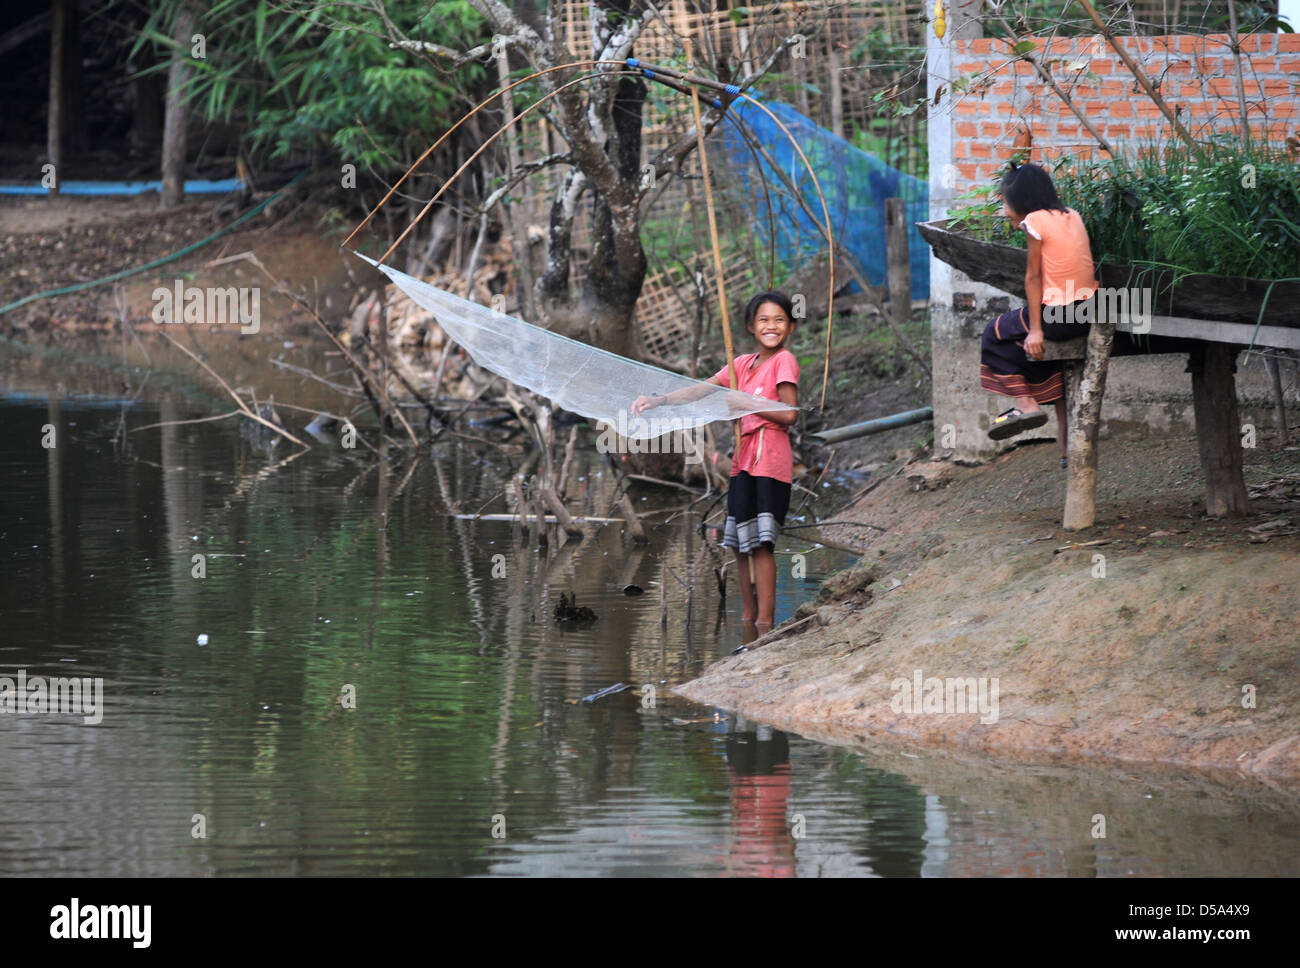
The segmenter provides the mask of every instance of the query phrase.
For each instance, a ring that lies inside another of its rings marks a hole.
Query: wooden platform
[[[1249,513],[1250,507],[1242,470],[1241,431],[1234,378],[1237,354],[1254,340],[1255,345],[1300,349],[1300,330],[1278,327],[1255,327],[1231,322],[1162,317],[1149,319],[1149,334],[1175,336],[1194,340],[1191,350],[1154,350],[1158,353],[1188,352],[1199,451],[1206,482],[1206,511],[1211,517]],[[1117,323],[1089,327],[1089,337],[1062,341],[1045,340],[1043,360],[1063,361],[1068,419],[1067,450],[1070,475],[1063,526],[1073,529],[1089,527],[1095,519],[1095,492],[1099,417],[1114,335],[1117,330],[1134,331],[1135,320],[1125,319]]]
[[[1300,328],[1300,282],[1265,280],[1197,274],[1178,277],[1173,271],[1103,263],[1096,268],[1099,284],[1112,290],[1150,289],[1153,308],[1167,320],[1184,322],[1192,320],[1254,325],[1259,320],[1262,308],[1265,325]],[[974,280],[990,285],[1023,299],[1027,250],[1001,242],[985,241],[952,230],[953,219],[917,223],[918,230],[940,260],[952,265]],[[1165,335],[1206,338],[1182,330]]]

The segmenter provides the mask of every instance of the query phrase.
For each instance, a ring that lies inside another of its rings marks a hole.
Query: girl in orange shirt
[[[1091,320],[1091,313],[1073,311],[1092,297],[1097,287],[1088,234],[1078,213],[1062,204],[1048,173],[1036,164],[1012,164],[1001,181],[1006,214],[1014,226],[1026,230],[1028,253],[1025,283],[1027,306],[997,317],[986,326],[981,345],[981,384],[984,389],[1014,398],[1016,405],[996,417],[988,433],[991,438],[1000,440],[1046,424],[1047,416],[1040,405],[1056,404],[1062,467],[1066,461],[1066,417],[1061,362],[1042,362],[1044,339],[1065,340],[1088,333],[1072,320]]]

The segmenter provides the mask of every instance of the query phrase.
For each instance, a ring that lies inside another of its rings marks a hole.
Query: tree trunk
[[[89,146],[87,122],[85,107],[85,86],[82,66],[80,12],[78,3],[72,3],[68,6],[65,28],[64,51],[63,133],[66,148],[73,155],[87,150]]]
[[[640,237],[639,213],[635,204],[618,210],[599,193],[593,202],[593,245],[580,300],[575,308],[569,299],[569,274],[572,222],[578,211],[578,199],[587,184],[584,174],[572,168],[552,208],[546,271],[537,284],[538,304],[556,331],[630,358],[639,355],[631,320],[646,272],[646,260]],[[624,184],[634,184],[640,179],[642,110],[647,88],[639,78],[621,78],[617,84],[612,106],[611,135],[607,150]]]
[[[1095,496],[1097,473],[1097,438],[1109,360],[1115,332],[1115,324],[1094,323],[1089,331],[1086,358],[1081,364],[1067,364],[1068,440],[1068,478],[1063,527],[1069,531],[1091,527],[1095,520]]]
[[[1211,517],[1248,515],[1250,506],[1244,483],[1242,466],[1241,425],[1238,410],[1234,376],[1237,347],[1220,343],[1200,343],[1191,352],[1188,367],[1192,375],[1193,399],[1200,457],[1206,484],[1206,512]]]
[[[62,175],[60,168],[62,163],[64,76],[65,27],[67,11],[67,0],[53,0],[51,27],[51,51],[49,75],[47,134],[47,155],[50,164],[54,166],[54,178],[50,190],[50,194],[57,194]]]
[[[189,109],[182,90],[189,73],[189,47],[193,30],[193,15],[187,8],[178,13],[172,36],[183,49],[174,52],[169,70],[166,96],[162,156],[162,208],[167,209],[180,205],[184,197],[184,169],[187,152],[187,128]]]

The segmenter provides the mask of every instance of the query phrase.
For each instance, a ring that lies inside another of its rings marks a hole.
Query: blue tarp
[[[812,122],[789,106],[776,102],[763,102],[796,139],[813,166],[828,204],[836,246],[852,253],[873,286],[886,282],[885,199],[892,197],[904,198],[908,225],[912,298],[924,299],[929,297],[929,249],[914,224],[929,219],[928,183],[897,170]],[[763,175],[757,172],[753,156],[734,123],[725,120],[713,134],[723,145],[731,176],[739,181],[745,201],[751,206],[754,229],[766,238],[768,219],[760,177],[766,177],[775,215],[776,238],[767,242],[775,246],[778,258],[790,269],[825,253],[826,244],[816,225],[768,163],[762,159]],[[820,222],[822,208],[812,181],[794,147],[774,121],[758,107],[746,101],[736,101],[729,111],[778,167]]]
[[[136,195],[151,191],[162,192],[162,181],[113,182],[67,181],[59,183],[59,193],[65,195]],[[243,182],[238,179],[215,180],[200,179],[185,181],[184,188],[185,194],[203,194],[226,193],[244,188]],[[49,190],[40,184],[0,184],[0,195],[49,195]]]

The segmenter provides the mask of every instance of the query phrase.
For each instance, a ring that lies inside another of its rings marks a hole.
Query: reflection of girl
[[[726,741],[726,753],[731,775],[732,833],[729,874],[765,877],[793,877],[795,873],[794,843],[787,816],[791,777],[788,740],[785,734],[768,726],[752,724],[737,716]]]
[[[1070,323],[1075,317],[1070,304],[1087,302],[1097,287],[1088,234],[1077,211],[1064,207],[1047,172],[1035,164],[1013,164],[1001,182],[1006,214],[1016,228],[1024,228],[1029,245],[1025,282],[1027,306],[997,317],[986,326],[981,345],[981,387],[1015,399],[1015,406],[998,415],[988,433],[991,438],[1000,440],[1046,424],[1047,416],[1039,404],[1055,403],[1060,432],[1059,439],[1063,467],[1066,453],[1066,420],[1061,362],[1042,362],[1044,339],[1063,340],[1087,334]],[[1090,319],[1083,311],[1077,318]]]

